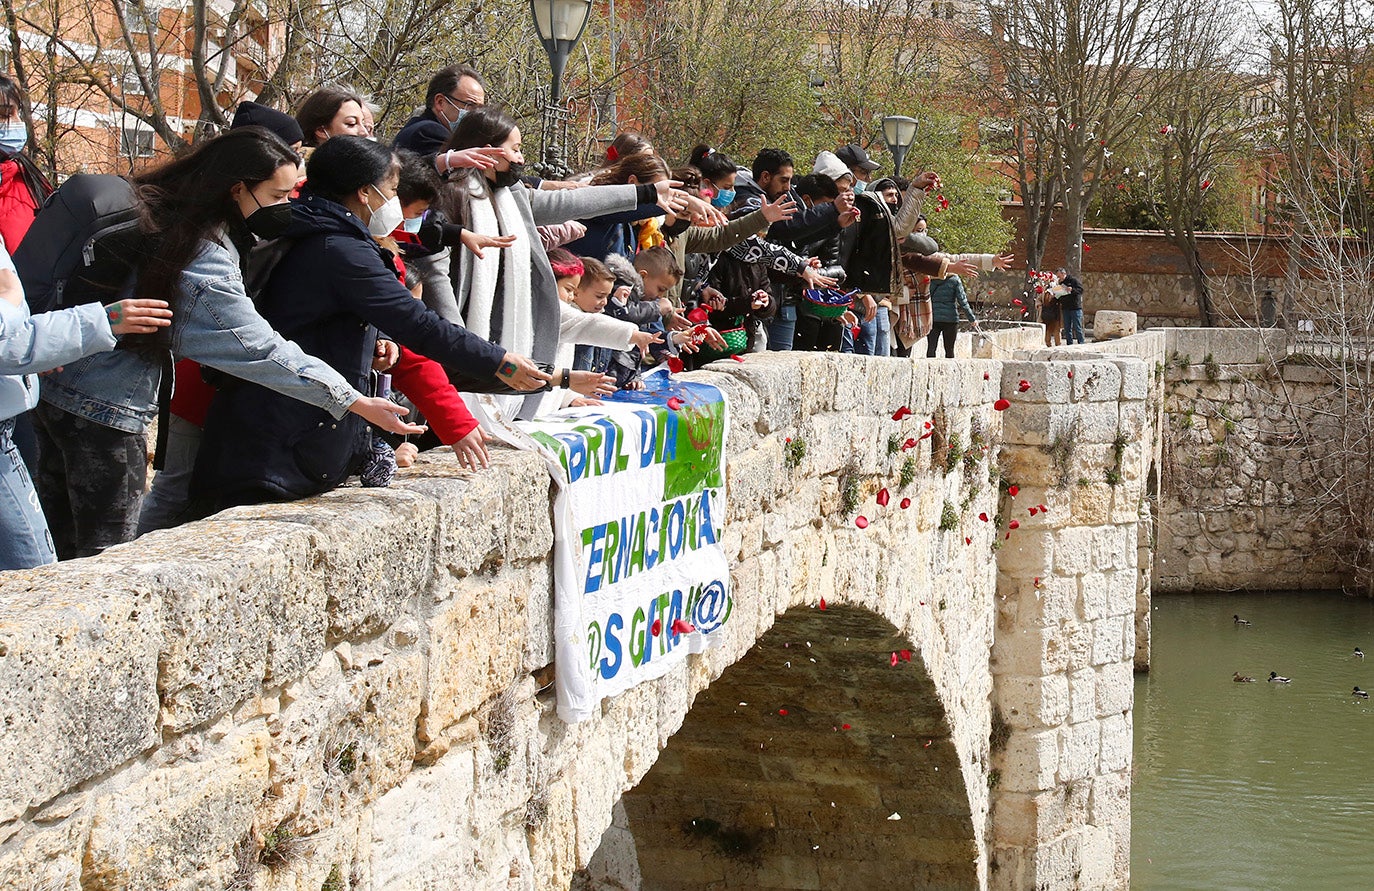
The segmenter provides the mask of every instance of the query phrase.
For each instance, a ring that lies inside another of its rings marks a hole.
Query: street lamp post
[[[882,119],[882,131],[884,141],[894,160],[894,175],[900,175],[902,166],[906,152],[914,142],[918,124],[916,119],[906,116],[887,116]]]
[[[549,59],[552,75],[550,89],[550,99],[545,110],[545,163],[551,167],[559,166],[557,140],[551,134],[557,127],[560,116],[561,85],[568,58],[581,37],[588,21],[593,0],[531,0],[531,9],[536,31]]]

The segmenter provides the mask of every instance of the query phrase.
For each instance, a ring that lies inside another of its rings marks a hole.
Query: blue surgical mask
[[[729,190],[721,190],[710,200],[710,204],[717,209],[722,209],[728,207],[735,199],[737,190],[731,189]]]
[[[866,189],[867,184],[863,181],[856,180],[854,184],[854,191],[857,195],[863,193]]]
[[[424,214],[414,218],[403,218],[402,227],[404,231],[411,234],[417,234],[420,230],[424,221]]]
[[[7,155],[12,155],[20,151],[25,147],[28,137],[27,131],[22,121],[13,121],[0,127],[0,150]]]

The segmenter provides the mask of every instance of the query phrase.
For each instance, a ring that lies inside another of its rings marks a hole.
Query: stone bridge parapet
[[[827,355],[764,354],[696,373],[729,395],[726,544],[735,606],[724,645],[605,703],[598,719],[566,726],[552,705],[551,529],[548,476],[536,456],[498,449],[492,470],[469,476],[445,453],[429,458],[387,490],[342,490],[305,502],[238,509],[86,559],[4,578],[0,602],[0,885],[25,889],[562,889],[594,882],[704,888],[872,888],[884,876],[955,888],[1127,887],[1132,674],[1141,568],[1142,504],[1155,441],[1150,364],[1115,341],[1115,352],[1013,358],[1017,333],[983,351],[1003,358],[915,361]]]

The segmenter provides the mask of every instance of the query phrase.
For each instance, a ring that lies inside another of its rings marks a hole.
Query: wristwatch
[[[560,386],[565,389],[569,389],[571,380],[571,371],[565,368],[562,371]]]

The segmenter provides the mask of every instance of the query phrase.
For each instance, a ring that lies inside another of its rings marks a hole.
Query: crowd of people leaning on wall
[[[946,254],[924,230],[923,198],[941,183],[935,172],[870,181],[877,166],[857,144],[819,153],[807,174],[783,148],[763,147],[747,167],[704,145],[674,168],[643,135],[619,133],[596,168],[556,183],[526,174],[520,126],[506,110],[487,105],[481,74],[460,65],[434,75],[421,109],[387,142],[377,139],[371,101],[343,85],[322,85],[291,115],[247,100],[237,105],[231,128],[178,158],[132,177],[73,175],[56,190],[27,157],[18,89],[0,78],[0,398],[0,569],[17,569],[80,556],[235,505],[310,497],[358,477],[363,486],[383,486],[421,450],[445,444],[473,472],[488,465],[486,426],[598,401],[618,390],[643,388],[645,372],[661,364],[675,370],[758,349],[840,350],[905,357],[923,337],[933,357],[938,336],[952,349],[956,307],[973,319],[958,276],[1009,267],[1011,256]],[[156,419],[155,476],[148,488],[149,433]]]

